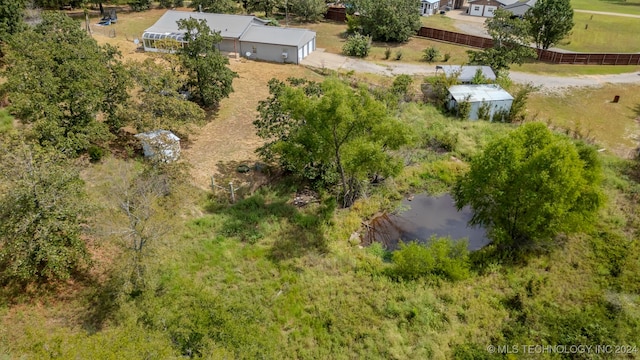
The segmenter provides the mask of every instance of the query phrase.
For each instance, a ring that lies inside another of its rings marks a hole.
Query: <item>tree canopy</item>
[[[6,41],[7,36],[14,34],[23,30],[24,28],[24,24],[23,20],[25,5],[23,0],[0,0],[0,42]]]
[[[537,48],[547,49],[556,44],[570,33],[574,25],[573,18],[573,10],[569,0],[538,0],[535,5],[526,12],[525,19],[528,23],[529,27],[529,33],[536,44]]]
[[[291,9],[291,12],[301,17],[306,21],[315,21],[320,19],[326,12],[328,8],[326,2],[323,0],[289,0],[288,3]]]
[[[69,278],[73,272],[87,263],[88,259],[85,242],[81,237],[81,227],[84,222],[87,211],[83,182],[74,166],[58,153],[18,141],[14,141],[0,146],[0,190],[0,230],[0,280],[5,283],[25,284],[35,282],[44,282]]]
[[[497,9],[494,13],[494,17],[487,19],[485,25],[493,40],[493,47],[480,51],[468,51],[470,58],[470,63],[475,64],[491,66],[496,71],[507,69],[513,64],[523,64],[528,58],[535,58],[536,54],[534,50],[529,46],[531,40],[528,23],[517,18],[512,18],[511,12],[501,9]]]
[[[31,134],[41,145],[50,145],[67,154],[76,154],[85,150],[92,144],[101,144],[110,138],[108,124],[115,119],[117,107],[128,98],[127,88],[129,81],[116,49],[110,45],[100,46],[82,30],[75,21],[63,14],[51,12],[43,14],[43,21],[35,27],[11,38],[8,44],[6,60],[7,66],[3,74],[8,80],[3,86],[9,97],[13,114],[23,122],[32,124]],[[98,121],[98,115],[102,115],[106,121]]]
[[[217,13],[235,13],[237,5],[235,1],[231,0],[192,0],[189,6],[197,10],[200,9],[204,12]]]
[[[208,26],[205,20],[198,20],[192,18],[179,20],[178,28],[185,31],[184,39],[187,43],[179,50],[178,55],[182,65],[188,74],[187,86],[194,99],[203,106],[208,108],[217,106],[222,99],[228,96],[233,91],[232,84],[234,78],[239,75],[228,68],[229,61],[227,57],[222,56],[216,46],[222,39],[219,33],[213,32]]]
[[[420,0],[354,0],[354,9],[361,14],[355,20],[363,33],[372,37],[374,41],[397,42],[404,42],[414,35],[421,25],[419,12],[420,4]]]
[[[393,157],[387,150],[397,149],[408,141],[408,132],[405,126],[397,120],[390,117],[384,104],[374,99],[367,89],[362,87],[355,89],[336,78],[329,78],[321,83],[309,82],[297,79],[290,79],[291,86],[274,79],[269,82],[271,98],[261,102],[258,108],[260,114],[254,124],[258,130],[258,135],[268,142],[257,151],[265,160],[276,160],[287,170],[303,178],[311,179],[319,186],[340,185],[343,205],[349,207],[360,191],[361,182],[375,175],[390,176],[398,173],[402,165],[401,161]]]
[[[503,137],[489,143],[482,153],[471,161],[471,170],[457,181],[453,194],[458,208],[470,205],[474,212],[470,224],[488,227],[493,242],[504,247],[526,247],[548,244],[556,234],[578,229],[586,224],[604,201],[599,186],[601,175],[600,165],[596,151],[585,145],[574,145],[569,139],[552,133],[541,123],[529,123]]]

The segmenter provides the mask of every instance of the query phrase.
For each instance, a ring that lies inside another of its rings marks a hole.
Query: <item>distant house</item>
[[[205,20],[212,31],[219,32],[222,37],[222,41],[216,45],[220,51],[263,61],[291,63],[297,64],[316,49],[316,32],[304,29],[267,26],[267,21],[251,16],[192,12],[168,10],[153,26],[145,30],[143,34],[143,44],[145,51],[155,52],[168,51],[157,46],[158,40],[170,39],[176,41],[181,46],[185,43],[183,30],[178,29],[177,20],[193,18]]]
[[[470,103],[471,107],[468,119],[473,120],[477,120],[480,107],[487,103],[489,114],[489,118],[493,119],[495,113],[500,111],[507,112],[510,110],[514,98],[499,86],[494,84],[486,85],[458,85],[452,86],[448,89],[449,93],[449,100],[447,104],[448,109],[458,111],[460,103],[465,102]]]
[[[499,8],[503,8],[516,2],[518,0],[469,0],[467,13],[472,16],[493,17],[495,11]]]
[[[141,141],[145,157],[149,158],[155,161],[168,162],[172,162],[178,160],[180,153],[180,138],[171,132],[166,130],[156,130],[156,131],[141,133],[134,136]]]
[[[448,77],[457,76],[458,81],[463,84],[470,84],[478,71],[481,71],[483,77],[490,82],[496,81],[496,76],[491,67],[487,66],[474,66],[452,65],[437,65],[436,68],[436,75],[440,70]]]
[[[421,0],[421,16],[428,16],[433,15],[438,13],[440,6],[440,0]]]
[[[504,9],[509,11],[515,16],[519,17],[523,17],[526,12],[536,4],[537,0],[521,0],[514,3],[504,7]]]

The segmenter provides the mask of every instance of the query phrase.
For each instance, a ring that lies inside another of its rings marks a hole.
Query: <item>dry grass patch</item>
[[[192,166],[192,175],[196,185],[202,188],[208,188],[211,176],[218,174],[218,164],[230,162],[248,162],[257,160],[255,150],[262,144],[262,140],[255,134],[255,129],[252,123],[257,115],[256,109],[259,101],[268,98],[268,81],[272,78],[285,79],[289,77],[301,77],[320,80],[321,76],[305,68],[295,65],[288,65],[249,61],[241,58],[241,60],[231,60],[231,68],[239,74],[239,78],[235,79],[233,83],[234,92],[229,97],[221,102],[219,113],[209,115],[210,122],[200,129],[197,134],[191,136],[192,144],[182,152],[183,156]]]
[[[528,103],[529,112],[539,120],[548,122],[555,126],[575,132],[579,132],[585,136],[592,138],[608,150],[620,156],[626,157],[630,155],[632,149],[638,147],[640,139],[640,85],[607,85],[601,88],[589,88],[577,89],[561,94],[533,94]],[[615,95],[620,95],[620,103],[611,103]]]

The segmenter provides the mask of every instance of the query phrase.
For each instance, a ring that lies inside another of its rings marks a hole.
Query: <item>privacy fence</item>
[[[537,50],[541,61],[557,64],[575,64],[598,65],[640,65],[640,53],[585,53],[559,52],[551,50]],[[440,41],[458,44],[483,49],[489,48],[493,46],[493,40],[488,38],[427,27],[422,27],[417,31],[417,36],[423,37]],[[329,8],[325,15],[325,19],[341,22],[346,21],[346,8]]]

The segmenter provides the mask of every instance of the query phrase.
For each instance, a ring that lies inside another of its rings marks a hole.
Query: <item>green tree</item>
[[[62,13],[45,13],[42,22],[34,28],[12,37],[8,44],[6,60],[8,65],[4,72],[7,81],[3,86],[11,102],[13,114],[24,123],[33,124],[29,132],[40,144],[53,146],[59,150],[71,155],[84,151],[92,144],[100,144],[110,139],[108,124],[115,122],[118,107],[128,99],[129,81],[116,49],[108,45],[100,46],[81,29],[76,22]],[[98,116],[104,117],[105,121],[98,121]]]
[[[492,67],[496,71],[509,69],[510,65],[515,64],[521,65],[528,59],[535,58],[537,52],[529,46],[531,40],[528,22],[517,18],[511,18],[511,12],[501,9],[497,9],[494,13],[494,17],[487,19],[485,25],[493,40],[493,47],[480,51],[467,51],[469,55],[471,64],[487,65]]]
[[[196,101],[206,108],[216,107],[223,98],[228,97],[233,90],[232,85],[233,79],[239,75],[227,67],[230,61],[220,53],[216,46],[222,39],[219,33],[212,32],[205,20],[198,20],[192,18],[179,20],[178,28],[185,31],[184,38],[186,42],[184,46],[178,53],[181,63],[188,75],[187,87]]]
[[[536,44],[537,48],[547,49],[556,44],[568,35],[574,26],[573,17],[574,13],[569,0],[538,0],[535,5],[526,12],[525,19],[528,23],[529,27],[529,33]]]
[[[284,1],[278,0],[247,0],[244,2],[246,11],[251,12],[264,12],[266,18],[272,17],[274,8],[281,6],[284,6]]]
[[[23,30],[25,26],[23,19],[25,7],[25,4],[23,0],[0,0],[0,43],[5,42],[8,36],[15,34]]]
[[[0,218],[0,282],[21,285],[32,283],[41,283],[69,278],[74,272],[88,263],[89,258],[84,241],[81,237],[81,227],[85,222],[87,211],[83,182],[74,166],[59,153],[50,151],[19,141],[14,141],[0,146]]]
[[[343,54],[349,56],[364,57],[368,56],[371,46],[371,37],[359,34],[349,35],[342,49]]]
[[[599,186],[601,170],[596,150],[583,144],[574,145],[569,139],[552,133],[541,123],[528,123],[509,134],[489,143],[482,153],[471,161],[471,170],[457,181],[453,193],[458,209],[470,204],[474,212],[470,224],[486,226],[494,243],[501,247],[512,248],[523,248],[548,245],[558,233],[576,230],[586,225],[604,201]]]
[[[236,2],[232,0],[193,0],[189,6],[197,10],[201,9],[203,12],[216,13],[235,13],[237,8]]]
[[[390,176],[398,173],[402,165],[401,161],[393,157],[387,150],[397,149],[408,141],[408,131],[402,123],[390,117],[384,104],[374,99],[366,88],[353,89],[339,79],[329,78],[320,84],[302,81],[294,81],[298,86],[289,86],[275,79],[270,81],[270,98],[261,102],[258,108],[260,114],[254,124],[258,130],[258,135],[268,142],[257,151],[267,160],[277,160],[287,170],[297,175],[314,181],[321,186],[340,185],[343,206],[350,206],[358,195],[362,182],[375,175]]]
[[[139,132],[161,129],[169,130],[178,134],[182,137],[190,131],[190,125],[203,123],[206,113],[195,103],[187,100],[178,90],[184,85],[185,80],[177,72],[167,68],[163,65],[157,63],[150,59],[145,60],[147,61],[128,63],[128,69],[135,84],[131,101],[121,108],[119,115],[122,125],[131,125]]]
[[[306,21],[316,21],[320,19],[326,12],[328,8],[324,0],[289,0],[287,4],[291,7],[291,11],[295,14],[301,17]]]
[[[404,42],[414,35],[421,25],[419,12],[420,4],[420,0],[354,0],[355,10],[359,11],[360,17],[354,18],[358,25],[354,28],[361,28],[363,33],[372,37],[374,41],[397,42]]]

